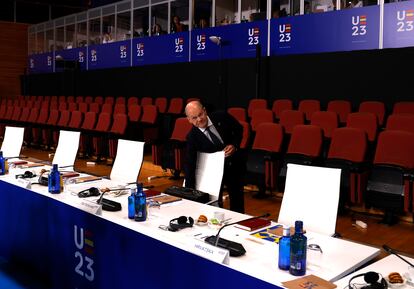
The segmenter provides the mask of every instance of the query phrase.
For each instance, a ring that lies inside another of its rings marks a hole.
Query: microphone
[[[252,220],[256,219],[269,217],[270,215],[271,214],[267,213],[266,214],[241,220],[231,223],[225,225],[220,228],[218,232],[215,236],[213,235],[206,238],[205,241],[206,242],[214,246],[223,248],[229,250],[230,254],[230,256],[240,256],[245,254],[246,252],[245,248],[239,243],[231,241],[221,238],[219,238],[220,232],[226,227],[237,224],[243,221]]]
[[[410,262],[398,254],[398,253],[388,246],[384,244],[383,246],[382,246],[385,251],[391,254],[393,254],[408,264],[412,267],[414,268],[414,265]]]
[[[105,199],[103,198],[104,194],[108,192],[109,191],[103,191],[101,195],[97,202],[100,205],[102,205],[102,210],[109,211],[120,211],[122,208],[121,204],[118,202],[113,201],[108,199]]]

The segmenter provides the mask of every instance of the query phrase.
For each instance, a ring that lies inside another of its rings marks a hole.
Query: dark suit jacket
[[[237,174],[239,170],[241,158],[239,154],[238,150],[243,134],[243,128],[235,118],[224,112],[218,112],[210,114],[208,116],[219,133],[221,138],[224,142],[224,146],[231,144],[235,146],[237,150],[232,156],[226,158],[225,175],[228,170],[234,170],[234,174]],[[195,173],[197,158],[197,152],[213,153],[217,151],[215,146],[199,128],[193,126],[187,136],[187,145],[185,169],[186,187],[195,188]]]

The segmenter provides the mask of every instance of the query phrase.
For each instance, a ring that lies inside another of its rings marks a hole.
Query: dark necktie
[[[217,149],[221,149],[223,148],[223,144],[220,140],[214,133],[210,131],[210,127],[207,127],[206,130],[211,139],[213,143],[217,148]]]

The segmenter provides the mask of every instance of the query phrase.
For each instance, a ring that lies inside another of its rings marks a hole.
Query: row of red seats
[[[112,97],[95,97],[95,100],[91,97],[84,97],[80,96],[75,98],[73,97],[61,98],[55,97],[44,99],[43,97],[34,99],[30,98],[6,99],[2,99],[1,106],[3,111],[0,111],[0,116],[4,116],[7,119],[16,114],[9,110],[20,106],[22,108],[27,107],[31,108],[35,107],[40,109],[44,108],[52,110],[53,109],[74,111],[78,110],[85,113],[89,111],[93,111],[97,113],[104,112],[125,113],[127,109],[134,105],[138,105],[142,106],[149,105],[155,105],[160,113],[182,114],[184,107],[184,99],[178,97],[172,98],[169,102],[166,97],[159,97],[154,99],[147,97],[140,99],[136,97],[130,97],[127,99],[124,97],[118,97],[115,99]]]
[[[238,119],[244,121],[253,117],[253,112],[257,109],[269,109],[273,112],[273,117],[277,120],[279,120],[283,111],[288,110],[294,110],[293,101],[289,99],[277,99],[273,101],[271,108],[268,105],[267,100],[263,99],[250,99],[247,109],[242,107],[237,107],[229,108],[229,112]],[[358,112],[369,112],[376,115],[379,127],[384,127],[386,112],[385,104],[380,101],[364,101],[359,104]],[[327,105],[326,111],[331,111],[337,113],[340,123],[345,123],[349,114],[353,112],[351,102],[346,100],[330,100]],[[299,101],[297,110],[303,113],[306,121],[310,122],[312,114],[317,111],[321,111],[321,104],[319,100],[313,99],[308,99]],[[414,102],[396,102],[393,106],[392,114],[403,113],[414,114]]]

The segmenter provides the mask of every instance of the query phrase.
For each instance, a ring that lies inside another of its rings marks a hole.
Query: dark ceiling
[[[114,0],[1,0],[0,17],[0,21],[7,21],[33,24],[47,21],[51,19],[55,19],[64,16],[83,11],[90,8],[99,6],[118,1]]]

